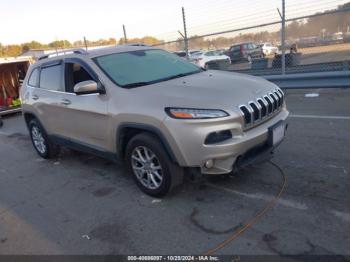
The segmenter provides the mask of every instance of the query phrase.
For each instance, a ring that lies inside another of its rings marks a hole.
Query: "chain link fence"
[[[282,1],[281,7],[277,10],[271,10],[262,12],[256,12],[229,20],[225,20],[204,25],[191,26],[191,19],[183,15],[184,28],[178,32],[167,33],[175,39],[154,45],[172,52],[202,67],[206,68],[240,72],[258,75],[268,75],[350,70],[350,4],[343,1],[312,1],[299,5],[291,0]],[[211,31],[215,29],[223,29],[220,31]]]

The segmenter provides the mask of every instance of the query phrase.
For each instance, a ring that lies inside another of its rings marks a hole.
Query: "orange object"
[[[177,118],[192,118],[194,117],[190,114],[185,112],[171,112],[171,114]]]

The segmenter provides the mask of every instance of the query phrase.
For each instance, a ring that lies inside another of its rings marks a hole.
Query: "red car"
[[[226,53],[226,55],[230,57],[232,63],[234,62],[245,61],[252,62],[253,59],[263,58],[264,56],[262,49],[258,46],[251,42],[245,42],[247,43],[243,43],[232,45]]]

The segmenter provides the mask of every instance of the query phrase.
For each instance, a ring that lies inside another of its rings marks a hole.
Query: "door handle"
[[[37,95],[33,95],[32,98],[34,100],[38,100],[39,98],[39,96]]]
[[[71,101],[67,99],[62,99],[61,102],[61,104],[66,105],[70,105],[71,103]]]

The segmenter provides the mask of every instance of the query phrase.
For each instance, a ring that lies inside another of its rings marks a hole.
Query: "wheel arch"
[[[125,156],[126,147],[129,141],[136,135],[145,132],[149,133],[155,136],[160,141],[172,162],[177,164],[179,163],[168,142],[165,137],[159,129],[153,126],[145,124],[133,123],[122,123],[117,130],[116,138],[117,144],[117,153],[120,158],[124,158]]]
[[[48,133],[42,122],[40,120],[35,113],[29,112],[24,112],[22,113],[28,130],[29,130],[29,125],[31,120],[33,120],[33,119],[37,121],[40,126],[48,136]]]
[[[33,113],[29,112],[24,112],[23,115],[27,128],[29,129],[29,125],[30,121],[34,119],[39,122],[39,123],[42,127],[42,125],[40,121],[37,116]]]

